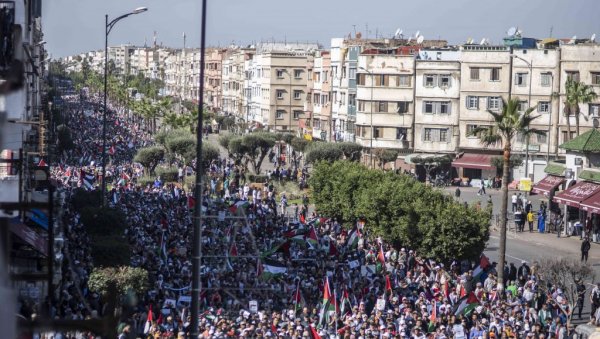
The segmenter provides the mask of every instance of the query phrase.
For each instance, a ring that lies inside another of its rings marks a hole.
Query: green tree
[[[427,177],[430,179],[431,173],[434,169],[448,165],[452,161],[448,155],[443,155],[441,156],[416,156],[411,160],[414,164],[423,166],[425,170]]]
[[[380,169],[384,169],[385,164],[394,161],[398,158],[399,151],[397,150],[379,148],[377,149],[376,149],[374,153],[378,161]]]
[[[564,112],[567,119],[568,138],[570,139],[570,122],[569,116],[574,115],[576,123],[576,135],[580,135],[580,104],[587,104],[595,100],[598,96],[593,87],[582,82],[576,81],[572,79],[568,79],[565,84],[566,88],[566,96]]]
[[[138,150],[133,160],[143,165],[148,174],[152,175],[157,165],[163,160],[165,155],[165,149],[159,146],[149,146],[151,147],[142,148]]]
[[[73,142],[70,129],[66,126],[66,125],[62,124],[58,126],[57,127],[58,149],[61,154],[64,150],[69,150],[73,148],[74,145]]]
[[[339,145],[335,143],[319,142],[312,142],[306,153],[306,162],[314,164],[321,161],[332,162],[342,159],[344,154]]]
[[[260,174],[261,170],[261,166],[264,159],[272,149],[276,142],[276,137],[273,133],[263,132],[249,133],[242,137],[241,143],[246,152],[246,156],[252,165],[255,174]]]
[[[335,143],[340,150],[341,150],[344,155],[345,159],[353,161],[359,161],[361,157],[361,153],[363,148],[360,144],[353,142],[341,142],[339,143]]]
[[[531,127],[532,122],[539,117],[530,115],[536,107],[531,107],[522,114],[519,111],[519,100],[516,98],[503,103],[501,112],[497,112],[488,110],[493,120],[493,125],[484,127],[479,127],[473,130],[470,135],[479,137],[481,142],[485,146],[492,146],[501,145],[503,149],[503,168],[501,213],[500,226],[500,237],[498,281],[498,288],[501,292],[504,288],[504,275],[503,268],[505,263],[506,249],[507,216],[508,210],[508,187],[510,171],[510,164],[513,141],[520,135],[528,139],[533,134],[541,135],[545,135],[545,132]]]
[[[144,294],[148,289],[149,285],[148,273],[144,268],[125,266],[116,267],[94,268],[89,278],[88,285],[91,291],[97,292],[102,295],[106,295],[111,283],[115,284],[120,294],[124,295],[128,293],[133,292],[140,296]]]
[[[290,142],[290,144],[292,147],[294,151],[293,155],[294,155],[293,161],[295,167],[299,167],[299,160],[303,155],[310,142],[304,138],[300,137],[293,137]]]

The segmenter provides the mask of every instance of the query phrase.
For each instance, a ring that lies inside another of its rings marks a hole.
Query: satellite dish
[[[518,27],[517,30],[515,34],[517,36],[521,36],[522,34],[522,32]]]
[[[415,34],[415,38],[418,38],[420,35],[420,31],[417,31]]]
[[[592,34],[591,39],[590,37],[590,42],[595,42],[596,34],[594,34],[596,33]]]
[[[593,127],[597,129],[600,125],[600,123],[598,119],[599,118],[594,118],[593,121]]]
[[[397,38],[401,36],[402,32],[402,30],[398,28],[395,33],[395,37]]]
[[[409,37],[407,42],[410,43],[412,39],[412,37]]]
[[[472,44],[473,42],[473,38],[468,38],[467,40],[467,44]]]
[[[479,44],[482,45],[484,45],[486,43],[486,39],[484,38],[483,37]]]
[[[517,30],[518,29],[514,27],[510,27],[507,32],[507,35],[510,36],[514,36],[516,34]]]
[[[420,44],[422,44],[424,40],[424,37],[423,36],[419,36],[417,39],[417,43]]]
[[[574,35],[569,42],[569,44],[575,44],[576,42],[577,37],[578,36]]]

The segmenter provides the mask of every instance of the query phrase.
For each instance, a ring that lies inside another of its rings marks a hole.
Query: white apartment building
[[[415,85],[414,79],[415,73],[415,57],[401,49],[397,48],[385,51],[386,55],[379,49],[364,50],[358,58],[357,77],[357,100],[358,104],[356,118],[356,141],[371,152],[378,148],[390,148],[399,150],[404,154],[410,153],[413,148],[415,105],[414,95]]]
[[[341,104],[346,102],[346,92],[337,93],[332,97],[331,87],[332,81],[331,60],[329,51],[317,51],[314,58],[312,72],[312,78],[309,82],[313,85],[307,87],[312,89],[308,95],[309,100],[312,104],[312,114],[311,118],[312,122],[312,137],[326,141],[333,141],[332,137],[333,131],[333,124],[331,118],[331,107],[333,102]],[[296,90],[294,97],[295,100],[301,100],[301,90]]]
[[[249,89],[247,82],[246,62],[254,53],[254,49],[239,49],[237,48],[226,52],[223,58],[222,75],[222,109],[225,114],[231,114],[243,120],[247,120],[247,114],[249,110],[247,106],[248,102],[245,98]]]
[[[443,153],[454,155],[458,147],[459,137],[458,127],[459,123],[461,78],[460,52],[456,49],[428,49],[419,51],[416,62],[415,89],[415,107],[414,152],[426,154]]]

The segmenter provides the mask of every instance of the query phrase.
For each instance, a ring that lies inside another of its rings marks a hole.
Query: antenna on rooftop
[[[520,37],[522,36],[522,32],[517,26],[517,29],[515,35],[516,36]]]

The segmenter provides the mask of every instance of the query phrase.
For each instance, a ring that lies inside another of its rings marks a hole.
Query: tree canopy
[[[319,213],[327,217],[335,218],[352,226],[358,218],[365,218],[368,231],[398,245],[407,246],[417,250],[424,255],[444,261],[455,259],[475,259],[482,253],[489,236],[489,214],[474,207],[466,207],[443,193],[428,187],[408,176],[368,169],[360,164],[347,161],[337,161],[332,163],[320,162],[316,165],[309,182],[312,189],[313,200]]]

